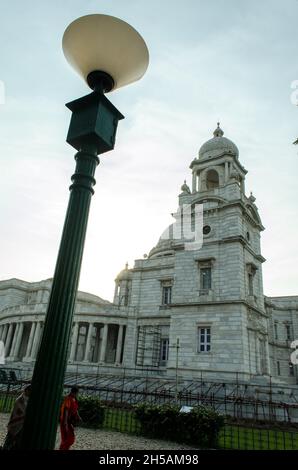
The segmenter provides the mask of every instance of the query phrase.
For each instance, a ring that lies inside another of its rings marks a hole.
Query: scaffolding
[[[160,355],[161,333],[159,325],[145,325],[139,327],[138,334],[137,348],[136,361],[136,367],[143,369],[154,368],[158,368],[160,364]]]

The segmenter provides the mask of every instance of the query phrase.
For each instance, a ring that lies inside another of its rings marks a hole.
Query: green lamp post
[[[73,112],[66,141],[77,150],[75,172],[71,178],[70,195],[51,291],[40,348],[37,357],[32,380],[32,390],[27,409],[21,443],[21,449],[54,449],[70,339],[77,291],[91,199],[95,183],[94,174],[99,161],[98,155],[114,148],[117,125],[123,116],[106,97],[106,93],[138,80],[143,76],[148,66],[149,56],[146,44],[137,31],[125,22],[117,18],[105,15],[96,14],[82,17],[71,23],[66,30],[63,37],[63,49],[65,57],[84,79],[93,91],[87,95],[65,105]]]

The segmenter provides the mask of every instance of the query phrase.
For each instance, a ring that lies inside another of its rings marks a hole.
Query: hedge
[[[224,424],[224,418],[212,409],[204,406],[195,406],[188,412],[180,412],[180,407],[175,405],[155,405],[143,403],[135,407],[136,415],[141,424],[141,433],[149,437],[154,437],[204,447],[213,447],[217,444],[219,433]]]
[[[102,426],[104,419],[104,408],[101,403],[100,399],[95,397],[89,396],[83,396],[83,395],[78,398],[79,409],[79,413],[82,419],[82,423],[79,425],[92,428],[99,428]]]

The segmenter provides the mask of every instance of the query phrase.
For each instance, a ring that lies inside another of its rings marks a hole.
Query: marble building
[[[207,377],[234,381],[236,376],[245,381],[272,380],[279,384],[295,385],[297,381],[297,365],[290,363],[292,341],[298,338],[298,296],[280,297],[265,297],[263,292],[262,265],[265,260],[261,253],[261,233],[264,229],[253,195],[245,196],[245,178],[247,171],[241,163],[237,146],[225,136],[218,124],[211,139],[202,145],[197,156],[191,163],[192,187],[184,183],[179,194],[179,209],[174,216],[176,220],[144,259],[136,260],[132,269],[126,267],[116,277],[113,303],[80,291],[77,297],[71,343],[69,349],[69,369],[95,373],[101,371],[112,373],[142,374],[144,370],[171,378],[179,369],[179,375],[191,379],[197,378],[203,373]],[[42,335],[43,324],[51,287],[51,280],[31,283],[15,279],[0,281],[0,338],[5,344],[6,363],[11,366],[33,367]],[[190,207],[190,222],[195,231],[195,211],[199,204],[203,207],[202,246],[190,249],[185,236],[178,237],[174,234],[178,216],[184,207]]]

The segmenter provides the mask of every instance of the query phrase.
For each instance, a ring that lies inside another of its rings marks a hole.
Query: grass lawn
[[[251,450],[298,450],[298,432],[270,429],[264,429],[226,424],[220,434],[219,443],[220,448],[228,449]]]
[[[219,440],[219,447],[225,449],[254,450],[298,450],[298,432],[270,429],[263,429],[252,427],[246,427],[235,424],[232,425],[226,424],[220,433]],[[103,428],[124,432],[128,432],[140,434],[140,426],[133,413],[129,410],[107,408],[105,411],[105,416],[103,424]]]

